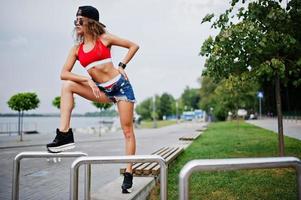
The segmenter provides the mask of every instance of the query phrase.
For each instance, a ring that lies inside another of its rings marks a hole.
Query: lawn
[[[253,157],[270,157],[278,156],[278,148],[277,134],[246,123],[228,122],[220,122],[218,123],[212,123],[204,133],[173,162],[169,169],[168,178],[168,199],[178,199],[178,176],[181,169],[188,161],[195,159],[228,158]],[[238,199],[283,200],[293,200],[297,199],[297,190],[295,170],[287,168],[283,169],[272,169],[246,170],[234,171],[193,173],[190,179],[190,192],[189,190],[190,199],[204,199],[208,200],[225,199]],[[301,158],[301,141],[287,137],[285,137],[285,144],[286,156],[293,156]],[[157,186],[151,195],[151,199],[159,199],[159,190]]]

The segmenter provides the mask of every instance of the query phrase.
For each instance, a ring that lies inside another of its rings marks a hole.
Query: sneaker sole
[[[130,189],[122,189],[122,193],[125,194],[132,193],[132,188],[128,188]]]
[[[70,150],[74,148],[75,148],[75,143],[68,143],[70,144],[61,145],[63,146],[53,147],[49,147],[46,149],[50,152],[54,153],[58,153],[64,151]]]

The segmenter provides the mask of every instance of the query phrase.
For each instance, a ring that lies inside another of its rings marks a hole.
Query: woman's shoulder
[[[101,34],[98,38],[98,40],[100,40],[103,44],[107,45],[106,46],[110,44],[111,38],[111,34],[106,32],[106,33]]]
[[[82,44],[76,44],[72,46],[71,51],[78,51],[78,50],[81,45]]]
[[[111,40],[115,38],[118,38],[118,36],[108,32],[106,32],[102,34],[98,37],[101,39],[107,40]]]
[[[70,50],[70,53],[75,54],[73,55],[77,56],[78,52],[79,49],[81,44],[76,44],[73,46],[72,47]]]
[[[104,33],[98,36],[98,40],[109,40],[110,38],[110,33],[106,32],[107,33]]]

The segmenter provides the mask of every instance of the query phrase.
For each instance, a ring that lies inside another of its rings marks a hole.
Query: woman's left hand
[[[124,76],[127,81],[128,79],[127,75],[125,71],[122,67],[118,67],[118,69],[119,73],[123,75]]]

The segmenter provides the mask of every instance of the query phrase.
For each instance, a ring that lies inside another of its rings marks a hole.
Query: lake
[[[26,131],[36,130],[41,133],[54,133],[57,127],[58,128],[60,124],[60,117],[24,117],[23,122],[23,130]],[[116,120],[116,118],[108,117],[78,117],[74,116],[71,118],[71,122],[70,124],[71,128],[78,128],[97,127],[100,125],[100,121],[111,121]],[[0,133],[8,132],[8,130],[13,131],[17,131],[18,129],[17,124],[18,126],[18,117],[0,117]]]

